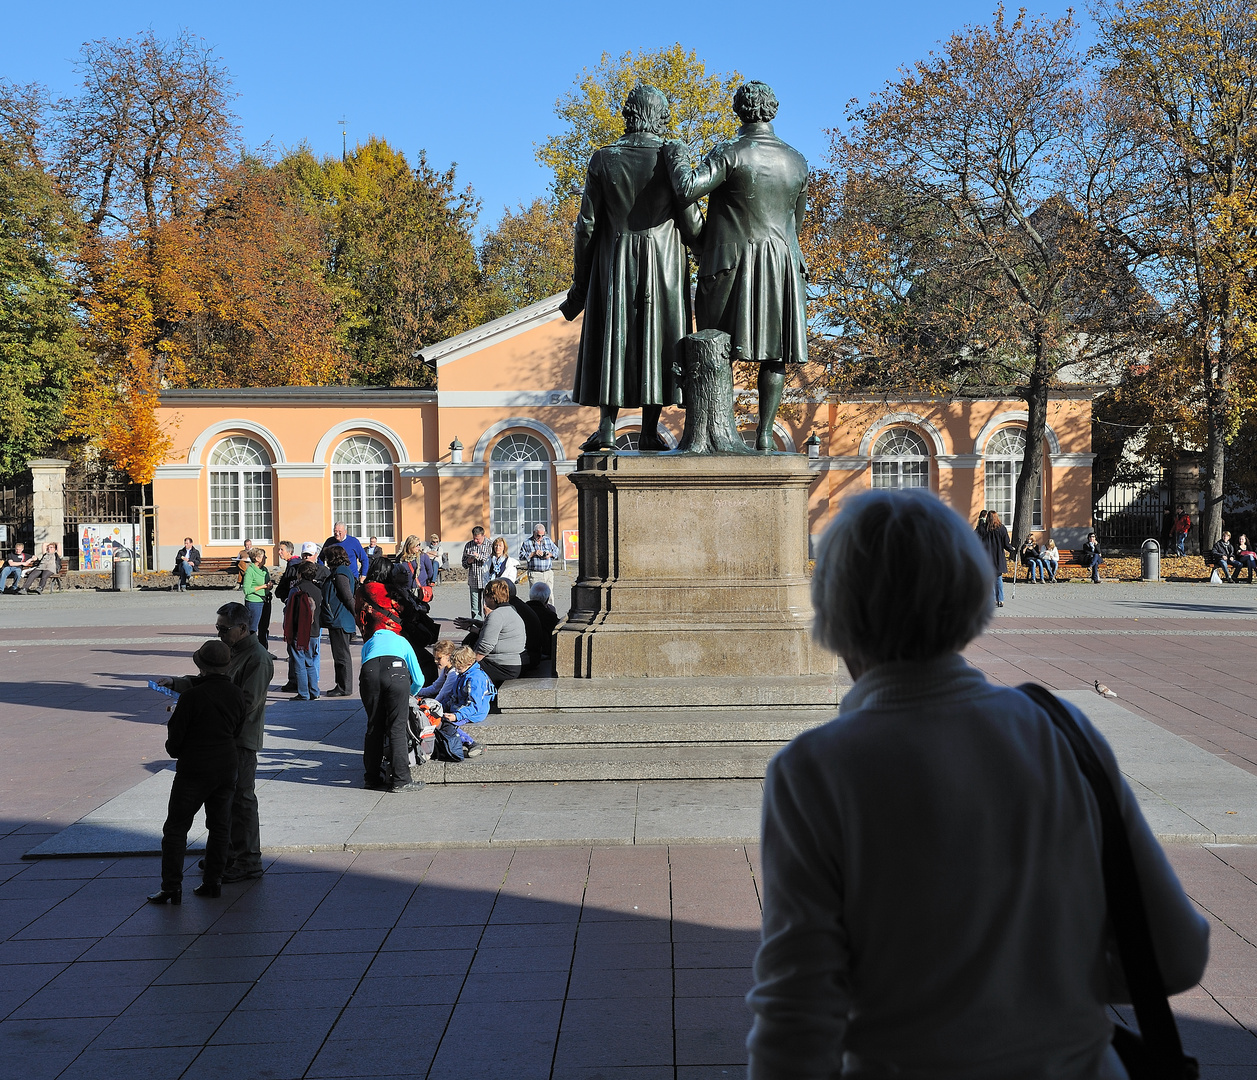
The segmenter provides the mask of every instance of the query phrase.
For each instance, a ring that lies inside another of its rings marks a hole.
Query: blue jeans
[[[1051,560],[1041,560],[1042,569],[1048,581],[1054,582],[1057,580],[1058,562]]]
[[[19,587],[24,570],[20,567],[9,567],[5,566],[0,572],[0,593],[6,589],[8,581],[11,577],[15,579],[15,588]]]
[[[1094,583],[1099,581],[1099,576],[1098,571],[1099,567],[1103,561],[1103,557],[1099,554],[1093,554],[1086,564],[1091,573],[1091,579]]]
[[[248,614],[250,632],[256,634],[259,626],[263,607],[263,602],[246,601],[246,606]]]
[[[485,617],[483,602],[483,589],[469,588],[472,619],[483,620]]]
[[[1038,559],[1030,559],[1025,562],[1026,570],[1026,581],[1034,580],[1043,583],[1043,562]]]
[[[1177,535],[1177,548],[1179,556],[1184,556],[1188,533],[1181,533]]]
[[[994,586],[994,594],[996,602],[1002,604],[1004,600],[1004,590],[1003,575],[997,571]]]
[[[319,697],[319,640],[313,637],[307,650],[292,648],[291,653],[295,661],[297,687],[295,692],[300,698],[315,699]]]

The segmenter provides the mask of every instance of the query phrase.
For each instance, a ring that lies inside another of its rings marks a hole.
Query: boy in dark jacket
[[[228,855],[232,803],[237,779],[238,760],[235,742],[247,717],[244,695],[227,674],[231,653],[227,645],[217,640],[207,642],[192,656],[200,674],[188,680],[188,688],[181,694],[168,723],[165,751],[177,761],[162,838],[162,885],[160,891],[147,897],[151,903],[181,903],[183,870],[188,834],[197,812],[205,806],[208,833],[202,885],[193,890],[199,896],[215,898],[221,895],[221,882]]]

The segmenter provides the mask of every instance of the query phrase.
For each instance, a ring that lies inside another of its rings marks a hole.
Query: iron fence
[[[1093,527],[1101,547],[1108,550],[1138,550],[1145,539],[1154,538],[1165,544],[1169,538],[1169,491],[1159,475],[1111,485],[1093,506]]]
[[[0,525],[5,526],[6,538],[0,545],[6,551],[11,551],[16,542],[24,543],[28,551],[33,550],[33,492],[31,479],[27,477],[18,481],[11,487],[0,488]]]

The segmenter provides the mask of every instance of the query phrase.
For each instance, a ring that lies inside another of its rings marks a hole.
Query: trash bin
[[[1160,581],[1160,544],[1156,539],[1148,538],[1141,546],[1141,580],[1146,581]]]
[[[114,555],[112,567],[112,591],[130,591],[132,587],[132,560],[129,552],[120,551]]]

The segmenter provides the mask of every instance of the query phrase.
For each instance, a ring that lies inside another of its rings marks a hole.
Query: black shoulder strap
[[[1081,772],[1093,790],[1100,809],[1102,828],[1102,869],[1110,918],[1144,1046],[1149,1076],[1178,1080],[1193,1073],[1195,1060],[1185,1057],[1156,957],[1134,858],[1114,788],[1094,749],[1072,715],[1052,693],[1038,684],[1026,683],[1017,688],[1042,707],[1068,741]]]

